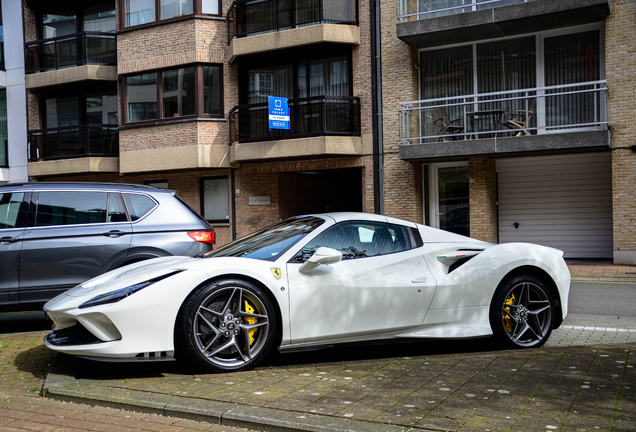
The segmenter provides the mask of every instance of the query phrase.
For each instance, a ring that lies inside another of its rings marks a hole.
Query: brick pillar
[[[470,180],[469,187],[470,217],[470,236],[476,239],[494,243],[498,243],[497,214],[497,204],[496,165],[495,160],[486,158],[473,158],[469,160],[469,176]]]
[[[608,104],[608,120],[610,124],[612,153],[613,238],[614,263],[636,265],[636,153],[631,148],[636,142],[636,127],[633,122],[636,117],[636,82],[633,78],[636,74],[636,26],[633,21],[636,14],[636,2],[632,0],[612,0],[612,14],[606,19],[605,40],[605,72],[609,89]]]

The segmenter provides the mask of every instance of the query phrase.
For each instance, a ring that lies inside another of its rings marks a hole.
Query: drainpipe
[[[380,0],[370,0],[371,28],[372,85],[372,101],[373,149],[374,191],[374,213],[384,215],[384,181],[383,158],[383,140],[382,117],[382,86],[381,63],[381,25]]]

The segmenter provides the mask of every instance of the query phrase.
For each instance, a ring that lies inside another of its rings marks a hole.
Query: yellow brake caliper
[[[508,314],[504,314],[503,319],[505,328],[508,333],[512,333],[512,319]],[[515,298],[514,294],[511,293],[509,298],[506,299],[504,303],[508,305],[513,305],[514,303]],[[510,311],[510,307],[504,307],[504,310],[509,313],[511,313]]]
[[[253,307],[249,304],[247,300],[245,300],[245,309],[246,313],[253,314],[255,311]],[[257,330],[256,328],[249,330],[249,339],[250,347],[254,342],[254,335]],[[247,324],[255,324],[257,323],[257,319],[252,317],[245,317],[245,320]]]

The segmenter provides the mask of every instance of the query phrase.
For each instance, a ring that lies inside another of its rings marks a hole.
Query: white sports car
[[[567,315],[570,274],[559,250],[530,244],[491,244],[417,224],[382,216],[362,213],[334,213],[296,217],[282,221],[199,257],[165,257],[133,264],[92,279],[49,301],[43,308],[55,324],[53,332],[44,338],[46,346],[57,351],[100,360],[161,360],[186,357],[214,371],[236,371],[254,367],[274,346],[281,352],[341,343],[398,338],[435,338],[456,339],[486,337],[494,334],[502,343],[512,348],[540,347]]]

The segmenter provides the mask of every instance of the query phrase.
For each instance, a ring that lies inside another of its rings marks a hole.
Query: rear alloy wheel
[[[225,280],[212,283],[199,289],[185,302],[180,321],[182,340],[191,357],[201,365],[211,370],[223,372],[244,370],[255,366],[267,353],[273,341],[275,330],[275,317],[270,300],[255,286],[242,280]]]
[[[515,348],[536,348],[542,346],[548,339],[552,331],[554,315],[553,308],[554,302],[548,289],[541,281],[531,276],[517,276],[507,282],[495,293],[490,310],[490,321],[493,332],[505,345]]]

